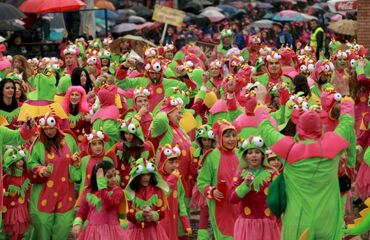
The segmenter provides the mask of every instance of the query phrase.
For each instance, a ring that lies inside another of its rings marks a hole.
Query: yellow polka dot
[[[48,153],[47,156],[49,159],[54,159],[55,157],[54,153]]]
[[[58,192],[54,192],[53,195],[54,197],[58,197]]]
[[[198,162],[197,159],[192,160],[195,162],[193,163],[197,163]]]
[[[268,195],[268,188],[265,188],[264,190],[264,194],[267,195]]]
[[[182,156],[185,157],[187,155],[186,150],[183,149],[182,152]]]
[[[37,174],[36,176],[34,173],[33,178],[37,178]]]
[[[123,188],[125,185],[125,183],[122,182],[121,185]]]
[[[173,217],[173,219],[176,219],[176,214],[174,214]]]
[[[25,202],[24,198],[21,197],[18,199],[18,203],[23,204]]]
[[[239,180],[238,179],[237,177],[233,177],[233,181],[235,182]]]
[[[63,145],[65,144],[65,140],[63,138],[63,141],[62,139],[60,143]]]
[[[125,180],[129,180],[130,177],[127,175],[126,177],[125,175]]]
[[[173,192],[173,197],[176,198],[177,198],[178,194],[178,193],[175,189]]]
[[[192,178],[192,176],[190,174],[188,178],[190,181]]]
[[[264,213],[265,213],[266,216],[270,216],[271,212],[269,208],[265,209]]]
[[[64,178],[63,176],[61,179],[62,182],[65,182],[66,180],[65,176]]]
[[[66,158],[70,158],[70,154],[66,154]]]
[[[54,182],[51,180],[50,179],[47,183],[47,187],[52,188],[54,186]]]
[[[129,212],[132,213],[134,212],[134,209],[129,209]]]
[[[74,123],[70,123],[70,128],[75,128],[76,124]]]
[[[249,207],[245,207],[244,210],[244,214],[247,216],[251,214],[251,209]]]
[[[161,94],[163,92],[162,88],[158,87],[160,88],[156,88],[156,92],[157,94]]]
[[[163,203],[161,199],[158,199],[157,202],[156,206],[159,207],[161,207]]]
[[[62,207],[62,202],[59,202],[57,205],[57,209],[63,208]]]
[[[91,177],[91,175],[89,173],[87,176],[87,179],[90,179]]]
[[[78,141],[83,141],[83,135],[78,135]]]
[[[2,212],[2,213],[6,213],[7,212],[7,208],[4,206],[3,205]]]
[[[47,200],[45,199],[41,201],[41,204],[44,208],[47,204]]]
[[[10,190],[9,195],[13,197],[14,196],[16,195],[16,192],[11,191]]]
[[[161,211],[165,211],[167,209],[165,207],[161,207]]]
[[[68,197],[68,201],[72,202],[73,200],[73,198],[72,197]]]
[[[13,200],[10,204],[11,206],[15,206],[15,202]]]

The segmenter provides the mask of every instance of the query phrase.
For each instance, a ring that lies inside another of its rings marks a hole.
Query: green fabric
[[[137,221],[138,222],[142,222],[144,220],[144,216],[143,211],[137,211],[135,214],[135,218]]]
[[[94,194],[92,193],[87,193],[86,198],[87,202],[94,206],[97,210],[99,212],[101,211],[102,207],[102,200]]]
[[[23,197],[21,198],[25,198],[26,193],[27,191],[30,187],[31,183],[29,179],[27,178],[24,182],[21,187],[16,186],[14,185],[10,185],[8,186],[8,190],[6,191],[11,192],[13,192],[17,194],[17,195]]]
[[[16,146],[20,145],[25,144],[25,142],[21,136],[19,132],[19,130],[12,130],[2,126],[0,126],[0,160],[2,163],[2,159],[4,154],[4,149],[5,145],[12,145]]]
[[[287,204],[286,187],[284,178],[284,174],[281,174],[270,184],[268,192],[267,200],[266,200],[269,207],[271,211],[275,216],[280,217],[284,212],[286,210]]]
[[[364,155],[364,160],[367,164],[368,165],[370,166],[370,147],[368,147]]]
[[[134,135],[141,141],[141,144],[144,144],[145,140],[143,132],[139,121],[134,118],[131,118],[130,121],[130,125],[129,123],[128,125],[125,120],[120,126],[119,129],[124,132],[133,134]],[[131,132],[129,129],[129,127],[132,123],[133,124],[135,128],[135,132]],[[126,120],[128,118],[124,119]]]
[[[267,87],[269,81],[269,77],[268,73],[265,73],[257,77],[257,81],[266,87]],[[293,84],[292,79],[284,75],[280,78],[282,78],[282,82],[287,84],[288,88],[289,86],[289,91],[292,92],[293,90]]]
[[[243,181],[236,189],[236,194],[237,194],[239,198],[244,198],[247,193],[251,190],[249,186]]]
[[[161,135],[165,132],[166,132],[166,135],[164,136],[171,135],[171,139],[168,141],[165,142],[171,142],[173,141],[169,141],[173,139],[173,133],[170,131],[167,130],[171,127],[169,127],[169,120],[166,113],[164,112],[159,112],[154,118],[150,127],[151,137],[157,137]]]
[[[15,109],[11,112],[7,112],[3,110],[0,110],[0,116],[5,117],[9,124],[11,123],[13,119],[18,117],[20,111],[20,107],[19,107]]]
[[[197,233],[197,240],[207,240],[211,239],[209,235],[208,229],[199,229]]]
[[[263,183],[268,181],[271,176],[271,172],[262,168],[257,169],[251,169],[250,168],[248,172],[245,168],[242,172],[241,175],[244,180],[245,178],[250,171],[255,177],[255,178],[252,183],[253,189],[257,192],[261,191],[260,190],[260,187]]]
[[[325,54],[325,34],[324,30],[320,27],[317,27],[313,33],[311,34],[310,39],[310,46],[315,48],[315,52],[316,51],[317,45],[317,34],[320,32],[324,33],[323,34],[323,41],[322,50]]]
[[[71,165],[69,167],[69,176],[71,180],[71,181],[78,182],[81,178],[81,174],[79,169]]]
[[[97,185],[99,190],[106,189],[107,187],[107,178],[103,177],[99,178],[97,178]]]
[[[159,219],[159,213],[156,211],[151,211],[151,212],[153,216],[153,220],[157,222]]]
[[[119,128],[117,122],[114,120],[108,119],[104,120],[100,119],[96,119],[93,124],[92,127],[95,131],[99,131],[101,130],[109,136],[109,138],[108,142],[105,143],[105,148],[106,152],[108,150],[116,143],[120,140]]]
[[[36,75],[34,83],[35,83],[36,88],[34,91],[27,94],[27,98],[30,100],[46,100],[53,101],[55,95],[57,91],[56,86],[56,78],[52,75],[49,77],[41,73]]]
[[[82,113],[80,112],[76,115],[69,114],[68,117],[70,124],[71,124],[75,126],[76,126],[77,122],[81,119],[82,115]]]
[[[78,218],[75,218],[73,222],[73,226],[80,225],[84,224],[83,223],[83,221],[80,217],[76,217]]]
[[[57,94],[65,94],[67,92],[68,88],[72,86],[71,77],[68,75],[64,75],[66,76],[61,77],[58,84],[57,89]]]

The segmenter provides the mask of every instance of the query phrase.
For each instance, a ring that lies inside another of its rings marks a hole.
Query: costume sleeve
[[[155,138],[161,135],[169,129],[169,121],[166,113],[164,112],[159,112],[155,117],[153,120],[151,127],[150,126],[151,137]]]
[[[197,185],[200,192],[205,196],[210,199],[213,199],[213,191],[215,188],[215,186],[212,186],[212,182],[214,177],[214,172],[212,168],[212,162],[214,162],[210,158],[212,154],[211,154],[206,157],[206,158],[202,167],[199,172],[197,180]]]
[[[43,179],[45,179],[41,174],[46,168],[44,160],[45,156],[45,149],[42,143],[38,141],[36,141],[31,150],[30,158],[28,160],[27,165],[30,170],[33,173],[37,175]]]
[[[123,191],[123,190],[118,187],[113,188],[113,190],[109,191],[108,192],[107,185],[107,180],[104,176],[103,178],[99,178],[97,179],[98,187],[101,197],[103,204],[110,208],[117,208],[119,205],[121,200],[122,200],[124,192]]]
[[[186,230],[186,232],[191,232],[191,227],[189,219],[186,208],[185,199],[185,191],[183,185],[181,181],[178,181],[178,188],[179,196],[178,201],[179,199],[179,212],[180,220],[184,230]]]
[[[127,218],[130,222],[135,223],[139,223],[144,221],[144,218],[143,211],[139,210],[140,209],[133,208],[133,205],[131,201],[129,201],[128,204],[129,210],[127,216]]]
[[[363,67],[357,66],[356,68],[357,80],[360,84],[364,86],[369,88],[370,86],[370,79],[366,77],[365,72],[365,68]],[[366,64],[370,64],[370,62],[366,62]]]
[[[335,132],[348,141],[351,142],[351,137],[353,133],[354,129],[354,103],[352,99],[348,97],[344,97],[341,102],[341,115],[339,118],[339,123],[335,130]]]
[[[81,200],[80,206],[76,214],[75,221],[74,219],[73,225],[82,225],[85,220],[86,222],[87,217],[89,213],[89,206],[86,197],[86,192],[84,192],[83,195],[82,202]]]
[[[77,168],[72,165],[70,165],[69,168],[69,176],[71,180],[71,181],[76,182],[82,181],[81,180],[82,176],[81,172],[81,168]]]
[[[255,109],[255,114],[259,123],[258,129],[264,141],[266,146],[271,146],[278,141],[284,137],[284,135],[274,128],[272,124],[268,119],[269,119],[269,115],[265,106],[257,106],[256,111]]]
[[[236,203],[240,202],[240,200],[244,198],[246,194],[250,191],[250,187],[246,185],[243,178],[241,177],[240,172],[238,170],[233,180],[232,188],[231,189],[230,202],[235,204]]]
[[[30,139],[34,134],[36,130],[36,127],[31,128],[33,129],[28,129],[26,124],[23,124],[20,130],[12,130],[2,126],[0,126],[0,134],[2,141],[3,144],[8,145],[19,145],[24,144],[26,140]]]

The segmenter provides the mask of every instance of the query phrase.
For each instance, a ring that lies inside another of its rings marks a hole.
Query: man
[[[283,28],[282,24],[277,22],[274,22],[273,25],[274,30],[276,34],[276,48],[279,49],[284,46],[287,46],[292,47],[293,43],[293,39],[291,34],[286,31]]]
[[[319,23],[317,19],[313,19],[310,21],[310,25],[312,32],[310,38],[310,43],[309,45],[315,49],[316,58],[318,61],[320,57],[320,53],[324,54],[325,52],[325,33],[323,29],[319,26]]]

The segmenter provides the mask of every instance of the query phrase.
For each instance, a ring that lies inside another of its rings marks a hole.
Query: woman
[[[76,178],[80,162],[74,157],[78,150],[77,145],[73,137],[64,133],[60,129],[61,119],[52,113],[50,113],[39,119],[40,131],[40,135],[36,140],[31,150],[32,154],[28,163],[28,167],[33,173],[31,180],[33,184],[30,201],[30,214],[33,231],[31,239],[58,239],[62,240],[67,239],[71,229],[74,215],[75,194],[74,187],[74,181]]]
[[[213,131],[217,138],[218,146],[213,150],[203,157],[203,165],[198,175],[197,182],[199,190],[204,196],[208,198],[208,204],[210,220],[215,239],[233,239],[234,225],[238,215],[238,205],[232,204],[229,201],[229,195],[233,181],[233,175],[237,169],[238,163],[239,161],[235,151],[237,143],[237,133],[234,126],[225,120],[218,120],[213,127]]]
[[[31,77],[32,73],[32,71],[31,67],[26,58],[22,55],[14,55],[12,61],[12,72],[15,68],[22,67],[20,68],[24,69],[23,74],[23,78],[26,82],[28,78]]]
[[[21,81],[17,80],[15,80],[15,84],[16,88],[15,92],[16,92],[15,96],[18,103],[18,106],[21,106],[27,99],[25,92],[25,90],[23,86]]]
[[[273,179],[273,169],[268,166],[267,162],[265,162],[265,150],[264,143],[261,137],[250,136],[248,140],[244,140],[240,149],[240,161],[239,168],[236,173],[231,191],[230,202],[235,203],[241,203],[239,216],[235,223],[234,230],[234,240],[261,239],[280,240],[280,229],[276,217],[272,215],[266,201],[268,189]]]
[[[80,86],[72,86],[67,91],[62,105],[65,111],[68,115],[70,129],[74,133],[77,138],[79,143],[81,143],[83,139],[84,133],[89,134],[91,130],[90,118],[89,109],[89,105],[86,98],[86,94],[84,89]]]
[[[71,82],[72,86],[82,86],[87,94],[94,89],[93,88],[93,82],[92,82],[88,73],[86,69],[77,67],[73,70],[71,78]]]
[[[17,119],[19,112],[20,108],[18,107],[18,103],[16,99],[16,86],[14,81],[10,79],[5,79],[0,82],[0,116],[4,117],[8,122],[8,123],[7,127],[11,129],[16,129],[17,127]]]

